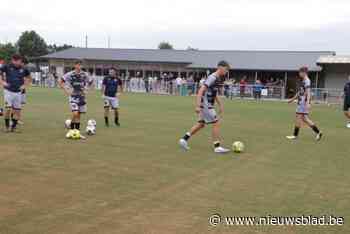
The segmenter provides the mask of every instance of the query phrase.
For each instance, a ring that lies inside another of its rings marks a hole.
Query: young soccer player
[[[19,55],[13,55],[11,59],[11,63],[7,65],[3,65],[0,69],[0,84],[4,89],[5,109],[6,107],[5,116],[5,132],[13,132],[17,131],[17,125],[21,115],[22,101],[22,96],[21,94],[25,87],[30,85],[32,80],[29,71],[24,67],[23,58]],[[11,114],[13,114],[13,117],[11,123],[10,120]]]
[[[316,134],[316,140],[319,141],[322,139],[323,134],[309,117],[311,106],[311,82],[308,76],[308,67],[302,67],[299,71],[299,76],[301,80],[301,85],[300,83],[299,89],[296,95],[291,99],[290,99],[288,103],[291,103],[297,100],[297,106],[295,124],[294,134],[291,136],[287,136],[287,139],[292,140],[297,139],[301,127],[304,124],[308,125]]]
[[[104,77],[102,85],[102,93],[104,100],[104,107],[105,111],[104,114],[105,124],[108,128],[109,124],[109,116],[110,108],[114,110],[114,118],[115,116],[114,122],[116,126],[120,126],[119,117],[119,96],[122,91],[122,83],[117,74],[117,69],[112,67],[109,71],[109,75],[105,77]]]
[[[197,124],[193,126],[191,130],[185,134],[185,135],[179,142],[180,146],[185,150],[189,150],[188,142],[190,138],[203,128],[208,124],[212,124],[212,135],[215,153],[226,153],[231,151],[220,146],[221,139],[220,134],[220,119],[217,115],[214,106],[216,102],[219,106],[219,112],[221,116],[224,110],[223,105],[218,96],[219,86],[219,79],[226,76],[230,68],[230,66],[226,61],[222,61],[218,63],[217,71],[212,74],[206,79],[204,83],[201,87],[196,98],[195,112],[199,115],[199,119]]]
[[[343,108],[345,116],[346,116],[348,120],[347,127],[348,128],[350,128],[350,76],[349,74],[348,80],[344,87],[344,108]]]
[[[73,130],[75,129],[80,130],[80,126],[81,114],[86,113],[87,109],[86,96],[88,89],[93,86],[93,81],[86,71],[85,73],[82,69],[82,61],[76,61],[74,66],[74,70],[65,74],[61,79],[59,83],[61,88],[62,88],[67,96],[69,96],[69,101],[72,114],[71,129]],[[83,136],[80,138],[85,139],[85,137]]]

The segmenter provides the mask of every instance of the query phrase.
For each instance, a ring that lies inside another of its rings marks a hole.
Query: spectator
[[[259,100],[261,100],[261,95],[263,87],[263,86],[260,80],[258,79],[257,79],[254,85],[253,89],[253,93],[254,99],[258,101]]]
[[[188,89],[189,91],[189,95],[193,95],[195,90],[195,83],[193,77],[194,76],[190,76],[187,81]]]
[[[179,76],[175,79],[176,87],[176,95],[180,95],[181,93],[181,87],[183,83],[183,79]]]
[[[240,97],[242,100],[245,96],[245,91],[247,84],[246,80],[246,76],[245,76],[241,79],[240,84]]]

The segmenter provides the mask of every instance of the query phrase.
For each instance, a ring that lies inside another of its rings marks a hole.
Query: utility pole
[[[88,48],[88,36],[86,34],[85,39],[85,48]]]

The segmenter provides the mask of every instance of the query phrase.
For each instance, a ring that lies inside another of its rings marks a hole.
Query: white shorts
[[[214,108],[212,109],[210,109],[202,108],[199,114],[199,118],[198,122],[201,123],[207,124],[211,124],[215,123],[219,121],[218,117]]]
[[[309,110],[306,103],[302,102],[303,103],[299,103],[297,106],[296,113],[298,114],[307,115],[309,114]]]
[[[12,92],[8,90],[5,89],[4,92],[5,107],[7,108],[11,108],[15,110],[21,110],[22,106],[22,96],[21,92]]]
[[[72,97],[72,95],[69,99],[70,107],[72,112],[86,113],[87,111],[87,105],[85,101],[85,97]]]
[[[109,97],[105,96],[104,99],[104,107],[107,108],[111,107],[113,109],[118,109],[119,107],[119,99],[116,97]]]

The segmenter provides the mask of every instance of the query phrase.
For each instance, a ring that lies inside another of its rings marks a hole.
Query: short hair
[[[74,63],[74,65],[81,64],[84,62],[81,60],[75,60]]]
[[[13,54],[15,55],[12,55],[11,59],[17,61],[21,60],[22,61],[23,61],[23,57],[22,56],[18,54]]]
[[[299,71],[300,72],[308,73],[308,67],[304,66],[300,68]]]
[[[230,68],[230,66],[228,62],[223,60],[218,63],[218,67],[225,67]]]

